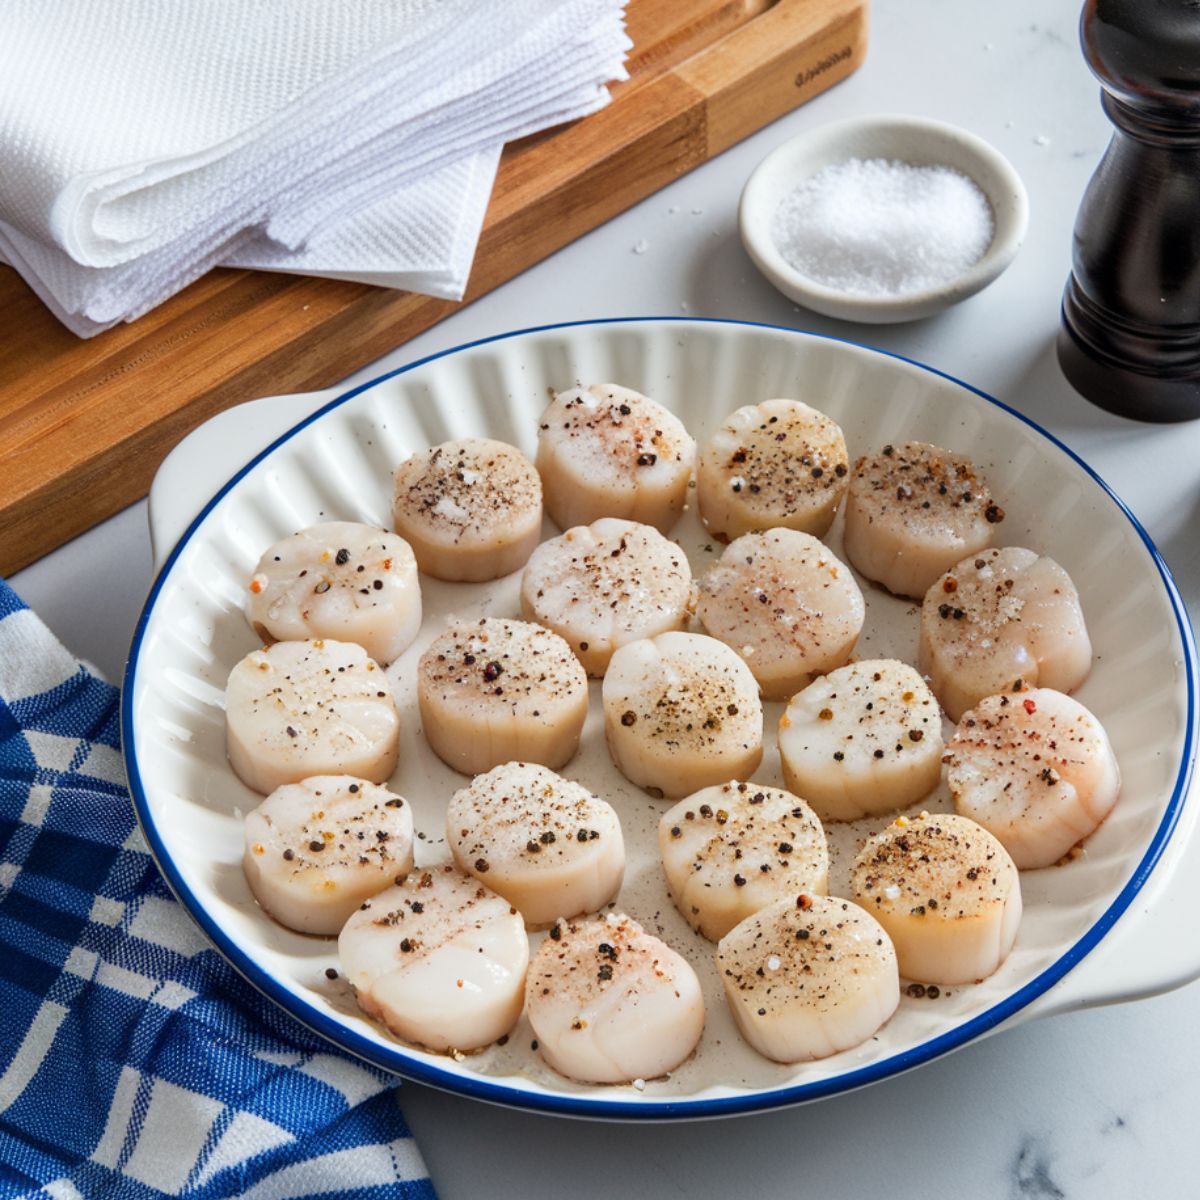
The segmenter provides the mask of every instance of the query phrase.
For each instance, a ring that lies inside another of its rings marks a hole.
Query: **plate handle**
[[[161,570],[165,560],[208,499],[243,466],[295,424],[340,393],[338,387],[327,390],[254,399],[219,413],[188,434],[166,457],[154,477],[149,496],[149,523],[155,573]]]
[[[1189,828],[1178,828],[1149,881],[1098,947],[1059,983],[1035,1000],[1026,1015],[1038,1017],[1142,999],[1170,991],[1200,979],[1200,939],[1195,932],[1196,881],[1200,876],[1200,840],[1196,828],[1196,810],[1200,803],[1200,789],[1194,785],[1183,814]]]

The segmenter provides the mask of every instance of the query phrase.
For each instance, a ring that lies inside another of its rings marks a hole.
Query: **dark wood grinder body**
[[[1074,230],[1073,271],[1064,292],[1058,358],[1069,381],[1091,402],[1124,416],[1151,421],[1179,421],[1200,417],[1200,0],[1086,0],[1081,20],[1081,37],[1086,60],[1103,85],[1102,106],[1115,127],[1113,138],[1083,197]]]

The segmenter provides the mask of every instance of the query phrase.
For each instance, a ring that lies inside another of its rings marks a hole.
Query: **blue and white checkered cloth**
[[[296,1197],[434,1200],[428,1173],[396,1102],[395,1080],[337,1052],[263,999],[218,956],[169,893],[140,839],[124,780],[119,747],[117,692],[78,663],[0,579],[0,1196],[151,1198],[174,1196],[268,1200]]]

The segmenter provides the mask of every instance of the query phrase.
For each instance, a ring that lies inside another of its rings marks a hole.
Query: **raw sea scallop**
[[[368,900],[347,920],[338,940],[339,958],[361,1008],[398,1036],[434,1051],[467,1051],[483,1047],[509,1032],[521,1014],[530,948],[523,921],[509,902],[455,867],[446,865],[412,871],[403,881]]]
[[[463,870],[478,877],[517,908],[530,928],[544,927],[558,920],[595,912],[617,896],[624,874],[625,854],[620,822],[612,807],[582,786],[538,765],[511,762],[479,776],[452,797],[446,815],[447,840],[456,862]]]
[[[1020,870],[1054,864],[1096,829],[1115,805],[1120,789],[1120,771],[1104,727],[1087,708],[1062,693],[1044,687],[988,697],[964,715],[947,749],[948,783],[959,813],[978,822],[1003,844]]]
[[[418,663],[418,698],[425,736],[436,754],[453,769],[473,776],[510,761],[535,762],[557,770],[575,754],[588,708],[587,676],[564,639],[537,624],[497,618],[486,618],[448,628],[432,642]]]
[[[413,642],[421,625],[422,609],[417,564],[410,546],[400,536],[354,522],[329,522],[308,527],[273,544],[263,554],[248,585],[247,617],[257,634],[266,641],[328,638],[358,644],[379,664],[387,666]]]
[[[790,1063],[819,1059],[850,1049],[871,1037],[894,1014],[900,999],[896,954],[886,933],[872,916],[847,900],[803,894],[778,901],[745,919],[720,940],[715,961],[733,1017],[743,1037],[756,1051],[775,1061]]]
[[[696,613],[707,632],[740,653],[769,700],[787,699],[818,676],[847,663],[866,618],[863,598],[851,571],[822,543],[811,535],[788,529],[775,529],[761,533],[744,534],[733,541],[700,581]]]
[[[980,700],[1022,684],[1049,688],[1069,693],[1081,684],[1091,669],[1092,649],[1077,591],[1066,571],[1051,559],[1024,548],[1005,547],[965,558],[933,584],[922,603],[919,664],[950,718],[955,721]]]
[[[780,899],[802,893],[825,894],[828,889],[829,856],[824,832],[816,815],[804,801],[781,789],[734,781],[703,790],[679,802],[664,814],[659,824],[659,848],[672,900],[691,927],[715,942],[746,917]]]
[[[968,458],[925,443],[913,442],[885,446],[880,453],[859,459],[852,473],[846,500],[844,546],[849,561],[860,573],[896,594],[921,600],[936,579],[965,557],[989,547],[1004,512],[993,500],[987,484]]]
[[[527,988],[527,1011],[542,1057],[559,1073],[585,1083],[643,1082],[671,1072],[690,1056],[701,1038],[705,1017],[700,981],[685,959],[626,915],[610,914],[602,919],[577,923],[558,923],[541,944],[530,965]]]
[[[854,899],[880,921],[895,945],[901,975],[921,983],[962,984],[981,980],[996,972],[1014,944],[1022,912],[1021,892],[1017,868],[1000,842],[974,821],[952,814],[923,814],[915,819],[901,818],[868,841],[855,860],[852,878]]]
[[[942,751],[941,716],[936,699],[918,672],[898,660],[862,660],[829,673],[793,697],[779,722],[779,748],[785,781],[790,790],[805,798],[823,819],[844,821],[901,809],[926,796],[940,781]]]
[[[732,778],[744,778],[755,772],[762,758],[763,717],[757,682],[745,664],[727,645],[702,635],[670,632],[624,645],[613,656],[602,686],[606,739],[616,767],[634,784],[674,798]]]
[[[539,541],[542,521],[542,486],[534,465],[515,447],[491,439],[467,438],[442,444],[408,457],[396,470],[393,518],[396,531],[410,542],[421,570],[437,578],[452,581],[486,581],[512,573],[524,564]]]
[[[278,788],[245,817],[245,850],[243,864],[248,883],[263,909],[285,926],[306,933],[335,935],[361,903],[407,874],[413,867],[413,817],[407,802],[384,787],[352,776],[317,776]]]
[[[820,537],[828,531],[847,484],[848,458],[842,430],[832,420],[799,400],[775,399],[737,409],[710,439],[701,454],[697,474],[697,494],[702,518],[711,535],[726,542],[748,532],[777,527],[791,528]]]
[[[650,525],[666,534],[684,510],[696,454],[695,443],[679,420],[663,406],[637,392],[612,384],[594,384],[558,393],[541,417],[536,465],[542,476],[548,514],[562,530],[591,523],[602,517],[618,517]]]
[[[280,642],[247,655],[231,670],[226,691],[226,738],[229,761],[235,772],[250,787],[266,795],[285,783],[296,783],[313,775],[349,774],[380,784],[388,779],[397,764],[400,723],[397,708],[383,671],[359,645],[325,639]]]
[[[570,646],[590,676],[603,676],[614,651],[628,642],[685,626],[691,597],[691,572],[685,553],[651,526],[616,518],[603,518],[588,526],[578,526],[540,545],[530,558],[521,581],[521,615],[560,634]]]

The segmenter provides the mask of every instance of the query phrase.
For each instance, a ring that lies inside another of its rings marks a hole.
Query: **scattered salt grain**
[[[1034,144],[1040,146],[1047,146],[1050,142],[1050,138],[1043,134],[1039,134],[1033,138]]]
[[[981,258],[992,241],[994,218],[984,192],[967,176],[946,166],[918,166],[897,161],[854,158],[822,169],[785,196],[775,214],[771,233],[778,249],[791,266],[816,283],[850,294],[873,297],[895,297],[928,291],[958,278]]]
[[[447,496],[442,495],[432,509],[434,513],[449,521],[461,523],[467,521],[470,515],[467,509],[455,502]]]
[[[639,239],[637,243],[633,246],[633,253],[640,255],[645,254],[648,249],[648,242],[644,239]]]

